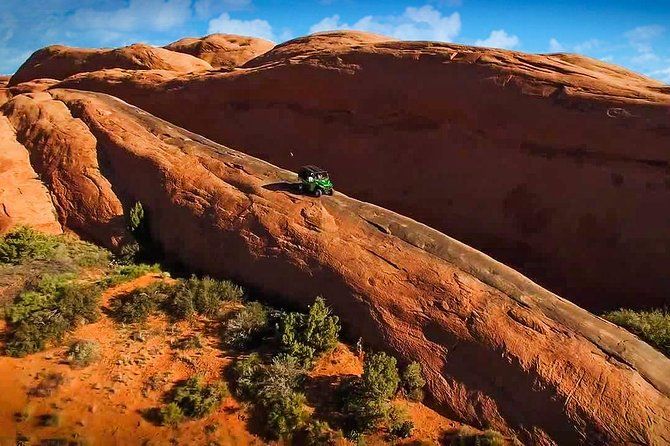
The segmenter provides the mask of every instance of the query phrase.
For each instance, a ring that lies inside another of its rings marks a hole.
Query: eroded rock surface
[[[213,34],[200,38],[183,38],[164,47],[169,50],[189,54],[204,60],[210,64],[215,68],[233,68],[244,64],[250,60],[272,49],[275,45],[274,43],[264,39],[226,34]]]
[[[421,361],[435,406],[446,414],[479,426],[491,426],[531,444],[666,444],[670,439],[670,360],[621,329],[544,290],[504,265],[434,230],[392,212],[338,194],[318,200],[291,192],[296,175],[181,129],[106,95],[62,89],[54,89],[28,97],[20,96],[2,110],[20,128],[40,128],[40,117],[20,110],[57,108],[59,116],[73,116],[82,130],[73,131],[67,139],[88,148],[100,160],[104,177],[125,207],[139,200],[145,207],[154,239],[160,243],[167,255],[196,270],[241,281],[270,296],[306,306],[317,295],[323,295],[342,319],[349,334],[375,347],[389,350],[406,360]],[[84,213],[80,206],[101,202],[94,188],[82,189],[81,196],[92,198],[58,209],[64,215]],[[38,154],[58,144],[54,138],[32,149]],[[61,170],[79,176],[77,166],[62,165]],[[107,227],[100,227],[99,237],[108,229],[108,245],[116,234]],[[88,144],[92,136],[98,144]]]
[[[31,166],[28,150],[16,140],[15,132],[6,117],[0,115],[0,234],[17,225],[28,225],[47,233],[57,234],[62,232],[49,192]]]
[[[7,123],[2,135],[12,135],[16,132],[15,138],[30,157],[32,168],[49,190],[61,224],[87,238],[114,248],[128,236],[120,200],[116,196],[109,182],[100,171],[96,139],[81,121],[73,118],[65,104],[55,100],[46,92],[16,95],[2,107],[2,119]],[[27,206],[39,206],[34,212],[16,217],[12,221],[39,227],[45,225],[41,222],[56,213],[46,211],[46,202],[37,192],[23,198],[8,193],[7,196],[21,202],[28,198]],[[26,177],[30,174],[15,173],[11,170],[4,174],[8,178],[1,183],[5,189],[14,182],[12,176],[19,175]],[[33,186],[36,191],[44,187]],[[10,152],[4,151],[6,157]]]
[[[204,71],[212,68],[208,63],[201,59],[188,55],[142,44],[135,44],[130,46],[114,49],[107,49],[103,50],[71,47],[56,45],[43,48],[33,53],[11,78],[9,82],[10,86],[37,79],[46,78],[61,80],[77,73],[88,72],[113,68],[118,68],[138,70],[153,69],[184,72]]]
[[[330,171],[338,189],[419,220],[502,260],[567,298],[594,311],[621,307],[658,307],[668,304],[670,249],[670,150],[670,86],[596,60],[574,55],[531,55],[515,52],[427,42],[401,42],[370,34],[341,32],[312,35],[280,45],[233,72],[189,76],[146,71],[137,77],[128,72],[112,71],[83,74],[66,81],[62,86],[110,93],[185,128],[293,171],[303,164],[318,164]]]

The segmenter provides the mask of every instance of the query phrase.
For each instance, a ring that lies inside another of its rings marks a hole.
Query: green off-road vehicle
[[[329,195],[333,195],[333,183],[330,181],[328,173],[324,170],[318,167],[311,165],[302,167],[298,172],[298,175],[301,182],[299,185],[299,190],[304,193],[312,194],[317,197],[319,197],[323,194]]]

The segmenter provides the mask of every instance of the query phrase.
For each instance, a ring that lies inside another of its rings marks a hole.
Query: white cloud
[[[670,84],[670,67],[662,69],[658,70],[655,70],[649,73],[650,76],[660,80],[665,83]]]
[[[493,30],[490,34],[488,38],[481,40],[476,40],[474,45],[480,46],[498,48],[511,49],[519,45],[520,42],[518,37],[514,35],[509,35],[505,30],[502,29],[498,30]]]
[[[366,16],[351,24],[340,22],[340,15],[334,15],[323,19],[310,27],[310,33],[332,30],[348,29],[366,31],[385,35],[404,40],[423,40],[450,41],[460,33],[461,27],[460,13],[456,12],[446,16],[429,4],[418,8],[408,6],[400,16]]]
[[[188,22],[191,17],[191,0],[131,0],[126,7],[113,10],[104,10],[89,8],[77,10],[70,18],[69,23],[74,29],[87,30],[96,30],[102,33],[106,32],[119,33],[137,31],[166,31]]]
[[[252,0],[195,0],[193,4],[193,8],[197,17],[201,19],[206,19],[222,13],[226,11],[235,11],[247,9],[251,6]]]
[[[245,20],[233,19],[228,13],[224,13],[217,18],[210,20],[209,24],[208,33],[226,33],[257,37],[275,41],[276,39],[272,27],[268,21],[260,19]]]
[[[624,34],[631,45],[641,52],[646,52],[651,51],[651,41],[660,36],[665,32],[665,28],[659,25],[647,25],[645,26],[639,26],[628,31]]]
[[[549,42],[549,51],[552,52],[556,53],[557,52],[561,52],[565,50],[564,46],[555,38],[552,37]]]
[[[628,31],[624,35],[628,40],[629,45],[638,53],[631,58],[631,62],[639,66],[645,66],[660,61],[660,57],[655,52],[652,45],[653,41],[659,37],[665,32],[665,27],[658,25],[647,25],[643,26],[639,26]]]
[[[16,24],[14,17],[8,12],[0,14],[0,44],[5,44],[13,37]]]
[[[601,46],[602,42],[597,39],[589,39],[578,44],[574,46],[574,51],[578,53],[585,53]]]

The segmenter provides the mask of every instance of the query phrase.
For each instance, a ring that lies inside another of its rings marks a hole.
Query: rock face
[[[250,60],[272,49],[275,45],[274,43],[263,39],[250,37],[226,34],[212,34],[202,38],[185,38],[163,47],[169,50],[192,55],[206,61],[214,68],[233,68],[244,64]]]
[[[117,72],[88,73],[68,80],[63,86],[110,93],[183,127],[286,168],[295,169],[303,164],[317,164],[329,170],[338,189],[414,218],[502,260],[579,305],[596,311],[621,307],[657,307],[668,303],[670,248],[670,104],[670,87],[612,65],[573,55],[530,55],[514,52],[426,42],[399,42],[359,33],[320,34],[288,42],[247,63],[244,70],[200,76],[169,76],[148,71],[137,77]]]
[[[117,49],[105,50],[75,48],[57,45],[44,48],[33,53],[11,78],[8,85],[12,86],[35,79],[48,78],[61,80],[77,73],[94,71],[112,68],[120,68],[136,70],[152,69],[177,71],[182,73],[208,70],[212,68],[207,62],[192,56],[142,44],[137,44]]]
[[[0,190],[4,191],[1,197],[7,219],[4,225],[0,224],[0,231],[16,224],[26,224],[53,232],[60,230],[59,221],[67,228],[75,231],[86,238],[114,248],[127,237],[123,209],[110,184],[100,171],[97,155],[97,140],[82,122],[73,118],[68,109],[63,103],[54,100],[48,92],[38,92],[15,96],[0,109],[4,115],[0,124],[0,138],[9,139],[7,149],[3,148],[0,156],[14,160],[0,178]],[[7,207],[18,210],[7,213]],[[51,197],[43,185],[48,187]],[[11,190],[19,190],[15,195]]]
[[[632,335],[537,286],[513,270],[439,232],[387,210],[340,195],[318,199],[294,194],[289,183],[297,181],[294,174],[176,127],[116,99],[96,93],[53,88],[47,92],[14,97],[1,111],[18,130],[19,140],[31,147],[31,158],[38,160],[64,151],[63,139],[77,163],[63,164],[57,170],[64,179],[47,183],[53,191],[72,189],[70,205],[57,207],[62,221],[77,221],[83,215],[122,215],[122,210],[139,200],[144,205],[154,239],[161,244],[167,255],[198,271],[242,281],[262,293],[304,306],[317,295],[323,295],[341,318],[347,332],[374,347],[390,350],[404,360],[421,361],[435,407],[452,416],[479,426],[493,426],[529,444],[667,444],[670,440],[670,361]],[[96,235],[110,245],[118,234],[113,225],[99,226]],[[82,170],[96,175],[98,187],[83,187]],[[66,132],[68,137],[36,138],[48,120],[52,135]],[[109,209],[117,199],[124,205]]]
[[[40,180],[31,165],[28,151],[16,141],[16,136],[12,127],[6,117],[0,115],[0,180],[0,234],[18,224],[28,224],[46,233],[61,233],[62,229],[60,225],[48,190]]]

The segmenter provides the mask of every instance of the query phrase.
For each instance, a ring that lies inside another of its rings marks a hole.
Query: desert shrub
[[[64,268],[69,269],[75,269],[79,267],[106,266],[110,259],[110,253],[106,250],[68,235],[50,235],[41,233],[29,227],[17,227],[0,238],[0,264],[8,264],[17,265],[35,261],[47,261],[54,262],[52,269]]]
[[[670,311],[666,310],[638,311],[620,309],[622,310],[612,311],[603,315],[604,318],[627,329],[661,351],[667,356],[670,356]]]
[[[58,246],[57,239],[53,236],[46,235],[38,232],[28,227],[20,226],[5,234],[0,240],[0,263],[11,264],[18,264],[28,260],[47,260],[53,257]]]
[[[254,398],[258,392],[258,388],[263,367],[262,359],[258,353],[252,353],[246,358],[236,361],[233,366],[233,372],[235,379],[235,394],[240,398],[249,400]]]
[[[354,433],[364,433],[375,428],[388,417],[391,409],[391,398],[395,395],[400,380],[395,359],[383,352],[367,355],[364,364],[364,371],[361,377],[352,381],[344,381],[339,391],[342,411],[345,416],[345,422],[349,437]]]
[[[222,333],[222,340],[225,345],[236,348],[249,348],[263,336],[269,330],[269,313],[267,308],[258,302],[253,302],[246,305],[232,317],[223,324]]]
[[[389,411],[387,418],[388,429],[391,436],[401,438],[407,438],[411,436],[414,428],[414,424],[409,417],[406,411],[394,406]]]
[[[181,283],[171,286],[166,294],[165,298],[162,302],[161,309],[172,318],[176,320],[183,320],[191,317],[196,313],[193,298],[193,296],[187,288]]]
[[[266,428],[270,436],[274,438],[289,438],[297,431],[305,425],[308,415],[305,409],[306,398],[304,394],[294,391],[289,391],[280,398],[274,398],[264,401],[263,405],[266,412]]]
[[[69,348],[67,354],[67,360],[72,366],[79,367],[85,367],[90,365],[99,359],[100,353],[100,346],[96,341],[86,340],[77,340],[72,343]]]
[[[305,426],[305,444],[308,446],[335,446],[341,438],[341,434],[336,433],[328,424],[327,422],[313,419]]]
[[[10,331],[5,349],[8,354],[14,356],[22,356],[44,349],[49,342],[59,342],[68,331],[74,328],[81,322],[94,322],[99,316],[100,288],[94,285],[72,282],[69,276],[46,276],[36,285],[21,293],[6,311],[6,315],[10,325]]]
[[[332,349],[337,344],[340,326],[338,317],[332,315],[323,298],[317,297],[313,305],[311,305],[307,314],[297,313],[287,313],[281,318],[279,332],[279,336],[282,347],[285,352],[299,359],[307,366],[311,365],[313,359]]]
[[[447,439],[443,443],[452,446],[502,446],[506,444],[504,437],[496,431],[488,430],[482,433],[478,432],[473,432],[467,429],[463,429],[455,435]]]
[[[181,409],[177,403],[171,402],[160,408],[159,415],[160,420],[161,424],[171,426],[175,426],[182,422],[184,418],[184,415]]]
[[[126,265],[118,265],[104,278],[100,281],[100,285],[106,288],[115,286],[133,280],[150,273],[160,273],[160,268],[157,264],[152,265],[142,264],[128,264]]]
[[[242,360],[235,363],[233,370],[236,381],[236,395],[253,403],[257,413],[262,417],[268,435],[273,438],[288,438],[305,425],[308,416],[305,407],[305,395],[297,391],[304,378],[305,370],[297,359],[289,355],[280,355],[276,357],[268,364],[264,364],[258,354],[254,353]]]
[[[260,385],[258,392],[259,397],[263,400],[270,400],[279,399],[297,389],[302,382],[304,378],[306,370],[303,368],[298,359],[292,356],[283,354],[274,357],[271,363],[263,368]]]
[[[192,277],[186,281],[184,285],[191,295],[195,310],[200,314],[210,317],[217,316],[222,302],[227,301],[239,301],[243,294],[242,288],[228,281],[219,281],[206,277],[200,279]]]
[[[116,256],[116,262],[122,265],[130,265],[141,260],[141,252],[142,250],[140,244],[135,240],[131,240],[130,242],[124,243]]]
[[[423,398],[423,389],[426,383],[425,379],[423,378],[421,366],[418,362],[412,362],[404,369],[402,376],[402,389],[409,399],[416,401],[421,401]]]
[[[219,381],[206,385],[202,383],[202,378],[197,376],[189,379],[182,383],[177,385],[170,394],[168,404],[161,409],[161,419],[164,424],[171,424],[183,417],[194,418],[201,418],[210,413],[220,405],[222,400],[229,394],[225,383]]]
[[[136,289],[131,292],[116,299],[111,303],[110,308],[115,319],[120,322],[125,323],[145,322],[149,315],[155,312],[169,299],[173,286],[162,282],[156,282],[146,287]]]

